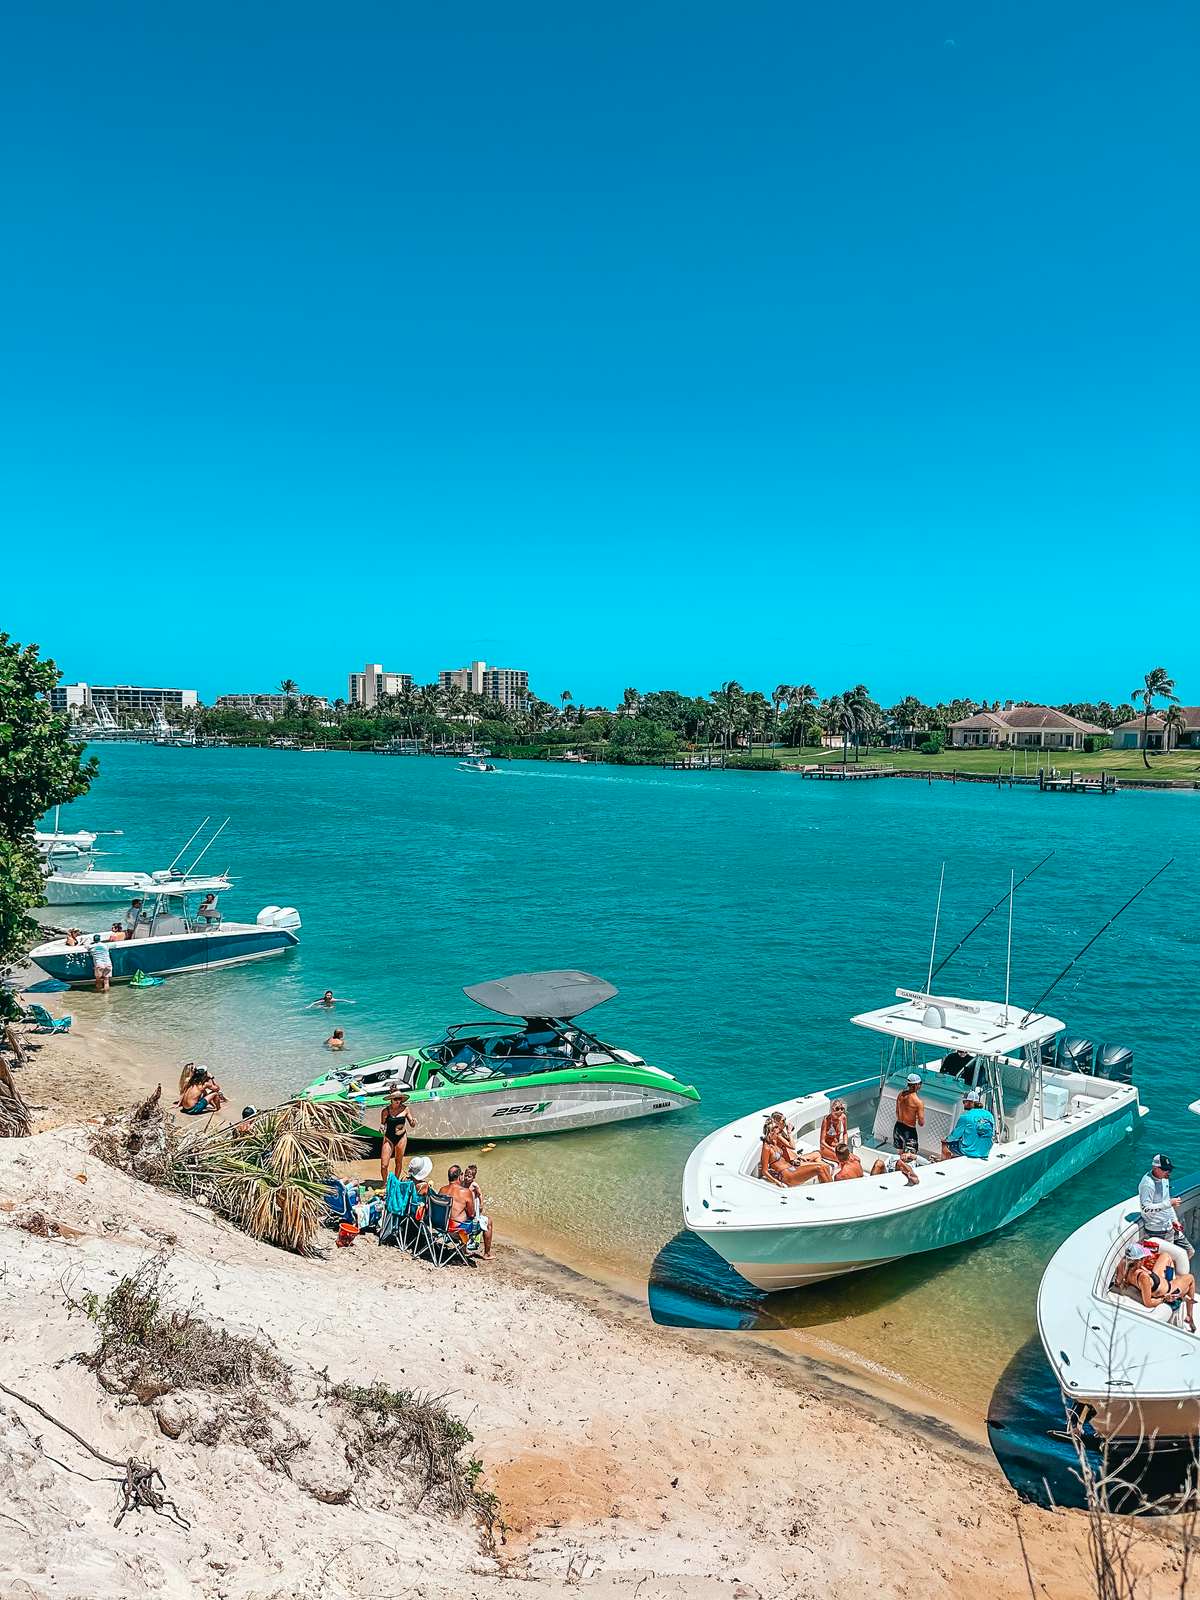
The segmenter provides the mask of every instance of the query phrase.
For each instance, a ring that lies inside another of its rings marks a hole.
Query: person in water
[[[949,1139],[942,1141],[942,1160],[963,1157],[985,1160],[989,1157],[995,1137],[995,1121],[991,1112],[984,1107],[982,1093],[978,1089],[966,1088],[963,1094],[963,1107],[958,1116]]]
[[[912,1072],[907,1075],[905,1088],[897,1094],[892,1143],[900,1154],[916,1153],[919,1148],[919,1130],[925,1124],[925,1108],[919,1093],[922,1081],[919,1073]]]
[[[397,1179],[401,1178],[410,1128],[415,1128],[416,1122],[409,1107],[409,1096],[401,1091],[393,1091],[386,1106],[381,1110],[380,1123],[382,1134],[381,1159],[381,1180],[386,1184],[390,1167],[394,1170]]]
[[[344,1031],[341,1027],[333,1029],[331,1036],[325,1042],[325,1047],[331,1050],[340,1051],[345,1048],[345,1042]]]
[[[844,1100],[838,1098],[832,1102],[829,1110],[822,1120],[819,1136],[819,1146],[822,1157],[828,1161],[834,1161],[836,1149],[839,1144],[846,1142],[848,1132],[847,1119],[847,1108]]]
[[[828,1168],[818,1153],[797,1153],[773,1124],[769,1122],[763,1132],[759,1166],[759,1177],[780,1187],[793,1187],[815,1179],[822,1183],[831,1181]]]
[[[354,1004],[355,1002],[344,997],[337,997],[332,990],[327,989],[321,997],[311,1002],[309,1008],[318,1008],[331,1009],[337,1004]]]
[[[101,935],[95,934],[90,947],[90,953],[94,976],[94,987],[97,992],[109,992],[112,974],[112,956]]]
[[[864,1170],[857,1154],[848,1144],[843,1142],[836,1148],[835,1157],[838,1163],[838,1168],[834,1175],[834,1181],[844,1181],[864,1177]]]

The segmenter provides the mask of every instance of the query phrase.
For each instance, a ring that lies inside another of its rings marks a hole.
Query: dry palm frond
[[[0,1057],[0,1138],[21,1138],[30,1136],[32,1128],[32,1116],[29,1108],[13,1079],[7,1063]]]
[[[349,1131],[355,1124],[355,1112],[343,1106],[296,1101],[252,1118],[248,1126],[189,1136],[181,1141],[171,1163],[170,1184],[205,1199],[212,1208],[254,1237],[301,1254],[311,1251],[326,1212],[326,1188],[335,1164],[358,1158],[364,1147]]]

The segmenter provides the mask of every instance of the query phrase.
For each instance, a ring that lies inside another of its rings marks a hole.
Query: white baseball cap
[[[906,1083],[910,1086],[919,1086],[922,1081],[920,1074],[916,1072],[912,1072],[907,1075]]]

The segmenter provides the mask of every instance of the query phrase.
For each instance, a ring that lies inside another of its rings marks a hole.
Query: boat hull
[[[688,1217],[686,1224],[753,1285],[768,1292],[798,1288],[921,1253],[948,1248],[999,1229],[1019,1217],[1130,1134],[1139,1114],[1136,1100],[1128,1100],[1107,1115],[1050,1144],[1009,1158],[1001,1169],[997,1164],[986,1181],[930,1197],[928,1204],[859,1219],[761,1227],[705,1226]]]
[[[494,1141],[571,1131],[664,1114],[695,1103],[695,1098],[660,1085],[595,1081],[554,1084],[543,1081],[533,1085],[523,1082],[486,1089],[439,1089],[411,1092],[410,1106],[417,1125],[410,1136],[410,1144],[450,1144],[482,1139]],[[373,1096],[375,1103],[362,1103],[359,1135],[376,1139],[380,1138],[380,1112],[385,1100]]]
[[[107,945],[112,961],[112,984],[128,983],[139,971],[153,977],[206,971],[280,954],[300,941],[287,929],[245,925],[236,928],[141,939]],[[36,950],[30,954],[35,963],[51,977],[76,989],[93,987],[95,974],[87,945],[65,949]]]

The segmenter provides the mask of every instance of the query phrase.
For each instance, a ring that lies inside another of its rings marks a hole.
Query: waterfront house
[[[1200,706],[1179,706],[1183,726],[1171,729],[1168,743],[1164,745],[1164,718],[1161,712],[1151,712],[1147,724],[1141,716],[1118,725],[1113,731],[1113,748],[1161,750],[1165,748],[1200,747]]]
[[[1041,749],[1053,751],[1083,751],[1087,736],[1104,735],[1107,730],[1051,707],[1032,705],[1018,705],[1008,702],[1003,710],[983,711],[950,724],[951,745],[955,748]]]

